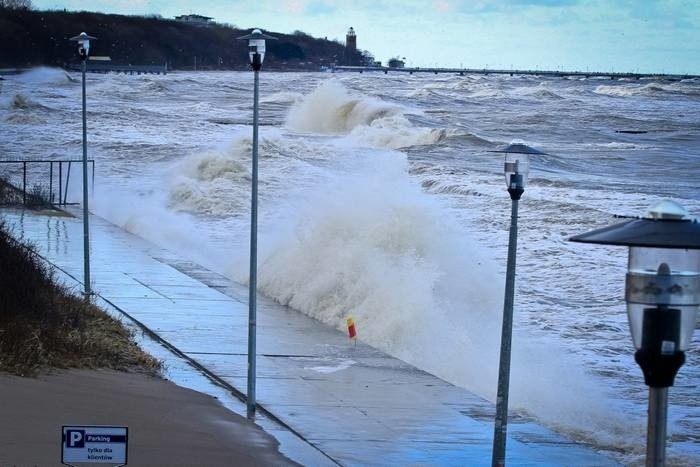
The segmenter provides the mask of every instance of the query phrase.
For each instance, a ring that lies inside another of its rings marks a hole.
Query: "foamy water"
[[[662,198],[676,199],[695,215],[700,215],[700,83],[632,82],[548,79],[535,77],[318,74],[261,73],[259,288],[265,295],[341,330],[348,315],[355,317],[360,339],[494,401],[510,205],[504,184],[501,158],[487,151],[517,139],[552,154],[532,161],[531,182],[521,200],[511,406],[576,439],[591,442],[629,465],[644,462],[646,389],[634,359],[623,302],[625,250],[568,243],[567,237],[615,222],[614,214],[637,215]],[[247,282],[250,175],[252,74],[223,73],[176,73],[165,76],[89,75],[88,88],[90,156],[97,160],[96,189],[91,209],[115,223],[242,282]],[[7,78],[0,93],[0,147],[7,158],[78,158],[80,154],[80,86],[76,76],[54,69],[42,69]],[[696,333],[685,364],[669,394],[669,462],[684,465],[700,464],[700,407],[696,396],[700,372],[700,341]],[[68,195],[79,198],[79,184]]]

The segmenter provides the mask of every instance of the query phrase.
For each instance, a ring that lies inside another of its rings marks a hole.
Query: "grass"
[[[107,368],[124,371],[138,371],[156,375],[162,370],[162,363],[144,352],[134,343],[132,333],[121,323],[96,306],[73,294],[65,287],[57,283],[54,272],[26,246],[15,241],[4,225],[0,223],[0,371],[28,377],[48,368]]]
[[[25,200],[25,207],[36,209],[52,208],[49,196],[48,190],[45,186],[38,184],[28,188],[25,196],[23,198],[22,190],[15,187],[4,178],[0,176],[0,206],[20,206]]]
[[[22,205],[22,193],[7,181],[4,177],[0,177],[0,205]]]

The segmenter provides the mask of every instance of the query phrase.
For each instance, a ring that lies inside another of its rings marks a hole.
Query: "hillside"
[[[62,66],[77,61],[76,46],[67,39],[83,31],[99,39],[91,44],[91,56],[108,56],[117,64],[149,65],[167,63],[170,69],[193,69],[196,59],[197,69],[244,69],[248,66],[247,43],[235,39],[249,33],[251,29],[239,29],[227,25],[213,24],[204,27],[156,17],[129,16],[88,12],[44,11],[4,8],[0,6],[0,67]],[[282,70],[317,70],[332,63],[356,63],[372,55],[367,52],[355,52],[349,57],[343,43],[315,38],[298,31],[293,34],[283,34],[265,31],[279,39],[268,42],[264,68]]]

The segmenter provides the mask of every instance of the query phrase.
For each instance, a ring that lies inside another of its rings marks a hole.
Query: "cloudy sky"
[[[407,66],[438,66],[656,72],[700,74],[700,1],[696,0],[247,0],[94,0],[90,2],[75,0],[32,0],[36,9],[87,10],[128,14],[159,14],[165,17],[194,13],[213,17],[218,22],[230,23],[242,28],[259,27],[266,30],[288,33],[297,30],[319,37],[344,41],[346,31],[351,25],[356,30],[358,47],[369,51],[384,62],[393,56],[406,57]]]

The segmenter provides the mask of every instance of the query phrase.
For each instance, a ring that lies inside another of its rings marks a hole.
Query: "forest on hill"
[[[230,25],[214,23],[199,25],[153,16],[130,16],[89,12],[37,11],[27,7],[18,7],[8,0],[0,0],[0,68],[22,68],[36,66],[66,66],[78,61],[75,44],[68,39],[84,31],[98,39],[91,43],[91,56],[109,56],[114,64],[151,65],[167,65],[169,69],[192,70],[195,66],[199,69],[246,69],[248,65],[247,44],[235,38],[249,33],[252,29],[241,29]],[[371,63],[375,60],[368,51],[349,51],[338,41],[316,38],[299,31],[289,34],[263,31],[279,39],[268,42],[264,68],[280,70],[318,70],[321,66]]]

